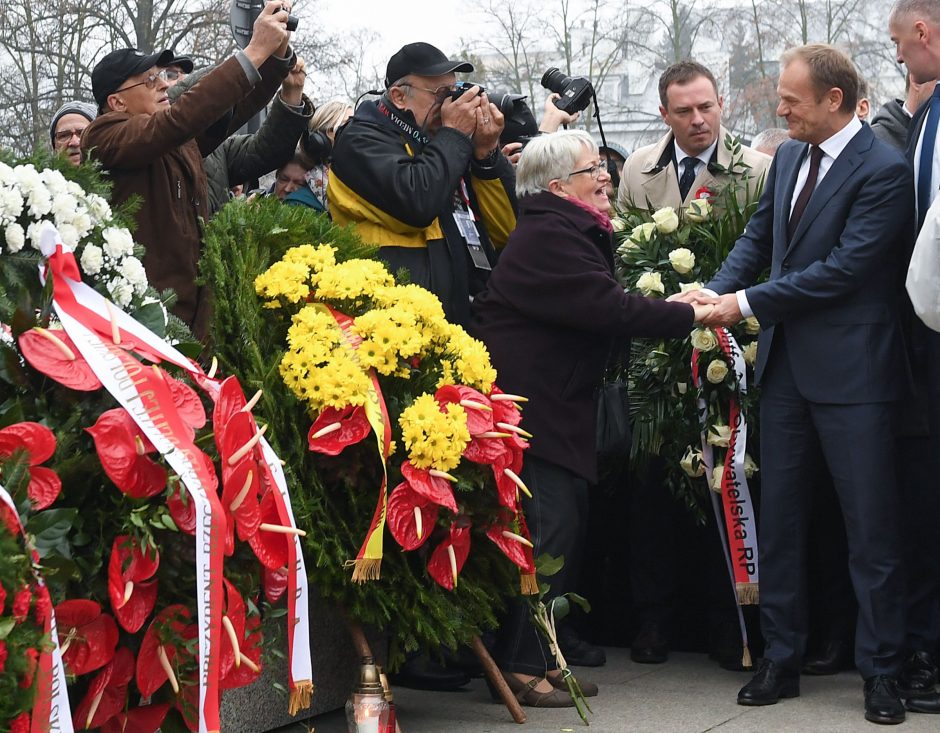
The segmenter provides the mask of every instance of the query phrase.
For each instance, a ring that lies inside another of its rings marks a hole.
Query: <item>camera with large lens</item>
[[[500,147],[515,142],[520,142],[524,145],[531,139],[539,134],[537,122],[531,110],[525,101],[527,96],[519,94],[503,93],[495,92],[490,98],[504,117],[504,129],[500,136]]]
[[[591,82],[586,77],[570,77],[565,75],[556,67],[552,67],[545,72],[541,80],[541,85],[553,92],[559,94],[560,98],[554,101],[555,106],[569,114],[573,114],[583,111],[591,102],[594,92]]]
[[[266,0],[232,0],[230,11],[230,27],[237,45],[241,48],[245,48],[251,40],[254,24],[266,4]],[[299,22],[297,17],[289,13],[286,28],[290,33],[297,29]],[[278,0],[271,0],[277,3]]]

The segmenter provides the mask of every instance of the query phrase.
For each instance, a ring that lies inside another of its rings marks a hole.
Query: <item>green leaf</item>
[[[0,640],[5,640],[16,624],[15,620],[11,615],[6,617],[0,618]]]
[[[544,577],[550,577],[560,572],[564,565],[564,556],[554,557],[545,552],[535,560],[537,574]]]
[[[589,613],[591,610],[591,605],[587,599],[576,593],[570,592],[565,594],[569,601],[580,607],[585,613]]]
[[[556,621],[563,619],[569,615],[570,611],[570,605],[567,598],[564,596],[559,596],[552,599],[548,604],[548,611],[550,616],[553,616]]]

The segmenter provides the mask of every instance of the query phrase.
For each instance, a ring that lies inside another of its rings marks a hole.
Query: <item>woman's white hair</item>
[[[334,132],[340,123],[344,120],[347,113],[352,110],[352,106],[347,102],[340,100],[334,100],[325,103],[318,107],[311,118],[308,129],[312,132],[318,131],[329,132]]]
[[[554,179],[565,179],[574,170],[578,160],[586,151],[598,153],[597,145],[588,132],[581,130],[561,130],[556,132],[536,137],[526,144],[516,169],[516,192],[519,197],[549,190],[549,182]]]

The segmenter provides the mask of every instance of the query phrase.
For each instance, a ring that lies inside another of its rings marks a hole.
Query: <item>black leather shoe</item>
[[[824,645],[821,652],[805,660],[802,670],[803,674],[818,676],[832,675],[853,668],[854,646],[850,641],[839,639],[830,639]]]
[[[897,685],[900,693],[903,697],[908,698],[927,696],[935,694],[938,681],[938,668],[932,656],[927,652],[920,651],[914,653],[906,660],[898,677]]]
[[[390,675],[390,680],[396,685],[409,688],[433,691],[455,691],[470,683],[471,677],[462,671],[449,669],[434,661],[426,654],[421,654],[408,659],[396,673]]]
[[[911,698],[908,698],[906,705],[907,710],[915,713],[940,714],[940,693],[934,692],[933,694]]]
[[[798,697],[800,694],[798,674],[781,668],[779,664],[767,659],[763,659],[759,662],[757,671],[751,681],[739,691],[737,701],[738,705],[753,706],[759,706],[776,704],[780,699]]]
[[[644,664],[660,664],[666,662],[668,658],[668,649],[667,642],[660,629],[659,625],[653,622],[646,622],[630,647],[630,657],[633,662]]]
[[[865,719],[871,722],[881,724],[899,724],[905,720],[905,710],[897,686],[895,678],[887,675],[876,675],[865,680],[864,686],[865,704]]]
[[[606,662],[606,654],[603,648],[590,643],[579,637],[569,629],[559,633],[559,644],[566,661],[570,666],[602,667]]]

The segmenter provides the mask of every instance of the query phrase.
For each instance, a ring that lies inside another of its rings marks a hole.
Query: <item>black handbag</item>
[[[596,448],[598,456],[608,456],[629,451],[632,435],[629,418],[628,386],[619,379],[604,380],[595,393],[597,415],[596,432]]]

